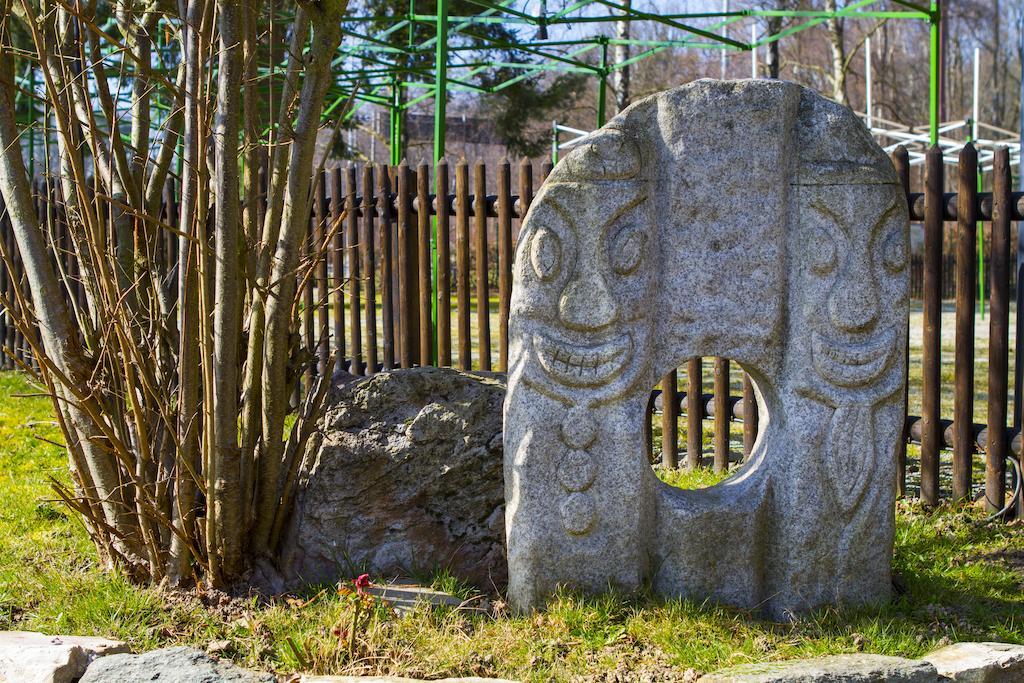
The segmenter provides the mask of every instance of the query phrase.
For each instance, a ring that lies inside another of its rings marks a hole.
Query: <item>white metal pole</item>
[[[870,131],[873,126],[873,107],[872,84],[872,69],[871,38],[865,38],[865,67],[866,89],[866,121],[867,127]]]
[[[720,53],[720,78],[724,80],[726,78],[727,62],[727,51],[723,43],[723,45]],[[723,13],[729,13],[729,0],[723,0],[722,5],[722,9]],[[723,26],[722,33],[723,37],[728,37],[728,25]],[[723,16],[723,20],[727,19],[727,17]]]
[[[751,46],[751,66],[752,70],[751,75],[752,79],[758,79],[758,57],[756,44],[756,23],[751,25],[751,36],[750,40]]]
[[[978,124],[979,114],[979,83],[980,61],[980,47],[975,47],[973,56],[974,60],[973,67],[973,118],[971,135],[973,140],[977,141],[979,130]]]

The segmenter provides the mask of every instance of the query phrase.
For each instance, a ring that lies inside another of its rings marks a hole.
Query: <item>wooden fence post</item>
[[[411,224],[411,174],[407,163],[404,159],[398,168],[398,260],[399,300],[400,354],[402,368],[413,367],[415,352],[418,348],[418,335],[411,322],[416,315],[416,301],[413,283],[415,276],[415,254],[409,245],[417,243]]]
[[[926,154],[925,171],[924,268],[923,333],[922,366],[922,429],[920,454],[921,485],[920,498],[927,505],[937,505],[939,498],[939,451],[942,445],[942,435],[940,429],[941,331],[942,244],[944,211],[943,200],[943,161],[941,149],[933,145]]]
[[[324,171],[316,185],[314,198],[315,232],[315,253],[316,263],[315,272],[318,333],[316,343],[317,369],[318,375],[322,377],[329,374],[327,364],[330,356],[329,339],[330,335],[329,320],[329,292],[328,269],[329,249],[326,243],[328,232],[326,186],[329,181],[329,171]]]
[[[448,165],[445,158],[440,158],[435,167],[435,178],[437,191],[436,204],[438,272],[437,311],[437,329],[438,365],[449,368],[452,363],[451,343],[452,339],[451,326],[451,264],[450,241],[450,221],[451,207],[449,193]]]
[[[331,267],[333,272],[334,346],[336,357],[336,368],[344,371],[346,357],[345,302],[344,285],[345,281],[344,264],[344,230],[343,223],[345,212],[342,184],[342,171],[339,166],[330,170],[331,229],[334,233],[331,250]]]
[[[459,350],[459,368],[465,371],[471,369],[470,294],[470,281],[469,172],[468,164],[465,159],[460,159],[456,166],[456,232],[457,296],[457,319]]]
[[[972,494],[972,458],[974,451],[973,418],[974,400],[974,326],[977,258],[977,152],[969,142],[961,151],[959,157],[959,182],[957,203],[956,282],[955,392],[954,403],[953,499],[959,501],[970,501]]]
[[[376,278],[375,247],[374,241],[375,229],[374,219],[376,203],[374,188],[373,167],[369,164],[365,164],[362,173],[362,234],[360,238],[361,268],[365,282],[364,300],[365,320],[365,353],[366,359],[365,374],[369,375],[378,372],[377,345]]]
[[[503,159],[498,168],[497,206],[498,276],[499,298],[499,357],[498,370],[505,373],[508,369],[508,329],[512,280],[512,205],[510,167],[508,159]]]
[[[730,384],[729,380],[730,364],[728,358],[716,357],[714,363],[714,470],[720,473],[727,472],[729,464],[729,422],[729,396]]]
[[[661,463],[664,467],[674,469],[678,468],[678,425],[679,407],[677,387],[677,371],[673,369],[662,378],[661,385],[662,413],[662,454]]]
[[[990,287],[990,321],[986,466],[986,509],[991,513],[1001,510],[1005,503],[1005,484],[1007,445],[1007,424],[1009,332],[1009,303],[1011,187],[1011,177],[1008,148],[996,150],[994,157]]]
[[[359,233],[358,227],[359,209],[357,198],[356,168],[350,163],[346,169],[347,201],[348,214],[346,228],[346,259],[348,268],[349,302],[349,320],[351,357],[350,372],[355,375],[364,375],[362,349],[362,340],[360,299],[361,293],[359,253],[358,245]]]
[[[479,370],[491,371],[488,264],[487,213],[486,172],[483,161],[478,161],[474,167],[474,244],[476,260],[476,286]]]
[[[431,218],[430,177],[428,164],[423,160],[418,167],[417,178],[417,194],[415,202],[417,217],[417,273],[419,340],[419,361],[422,366],[430,365],[433,354],[433,325],[432,316],[433,284],[431,280],[431,251],[430,244]]]
[[[382,324],[383,342],[382,346],[383,356],[383,369],[387,371],[394,369],[395,363],[394,295],[394,262],[392,257],[393,247],[393,222],[391,180],[390,169],[382,164],[377,167],[380,238],[381,270]]]
[[[703,421],[704,413],[703,390],[703,363],[701,358],[691,358],[687,364],[687,395],[686,400],[687,422],[687,468],[694,469],[701,465],[703,446]]]

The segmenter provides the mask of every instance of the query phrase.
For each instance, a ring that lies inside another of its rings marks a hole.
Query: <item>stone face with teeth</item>
[[[660,594],[723,602],[782,619],[826,604],[879,602],[888,598],[894,529],[895,449],[902,434],[909,248],[906,200],[890,161],[851,111],[786,81],[701,81],[639,100],[579,144],[555,167],[531,205],[518,241],[509,324],[509,389],[505,404],[504,461],[510,601],[519,609],[538,607],[562,583],[593,592],[649,586]],[[693,358],[711,356],[734,359],[754,379],[758,405],[759,440],[740,470],[718,486],[685,492],[658,481],[647,461],[644,420],[651,389],[665,373]]]
[[[628,337],[622,336],[587,346],[538,334],[535,340],[538,358],[551,377],[560,383],[570,387],[598,386],[607,382],[620,372],[629,361],[630,343]]]

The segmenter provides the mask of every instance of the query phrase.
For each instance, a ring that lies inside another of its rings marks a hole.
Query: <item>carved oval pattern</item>
[[[558,475],[559,481],[563,488],[570,492],[580,492],[589,488],[594,482],[596,475],[596,466],[592,458],[585,451],[571,450],[563,458],[558,469]]]
[[[568,412],[561,425],[561,437],[564,443],[571,448],[582,450],[587,448],[593,444],[597,435],[597,425],[593,418],[584,408],[574,408]]]
[[[636,225],[625,225],[615,236],[612,242],[609,258],[614,271],[620,275],[628,275],[636,271],[643,258],[647,239],[646,234]]]
[[[885,240],[882,253],[884,266],[892,273],[898,273],[906,267],[908,258],[908,250],[907,237],[905,232],[901,230],[892,230]]]
[[[817,230],[813,238],[808,244],[809,258],[812,269],[819,275],[826,275],[832,272],[838,264],[837,246],[833,237],[823,230]]]
[[[562,256],[562,246],[559,237],[552,231],[546,228],[541,228],[535,235],[530,246],[530,257],[531,263],[538,277],[544,282],[556,278],[560,271]]]
[[[596,521],[595,506],[591,496],[585,493],[577,492],[569,495],[561,506],[561,515],[564,528],[572,535],[583,535],[590,531]]]

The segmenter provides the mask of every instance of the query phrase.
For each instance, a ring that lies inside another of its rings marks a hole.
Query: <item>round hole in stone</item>
[[[652,389],[645,422],[648,457],[659,479],[672,486],[684,489],[697,489],[711,487],[730,477],[749,459],[758,431],[758,413],[753,382],[737,363],[726,358],[706,357],[692,359],[664,376]],[[716,432],[716,412],[723,408],[726,419],[724,433]],[[699,420],[691,417],[691,404],[698,410]],[[674,385],[675,403],[668,398]],[[694,403],[690,403],[691,394],[701,397]],[[747,411],[747,400],[754,406]]]

